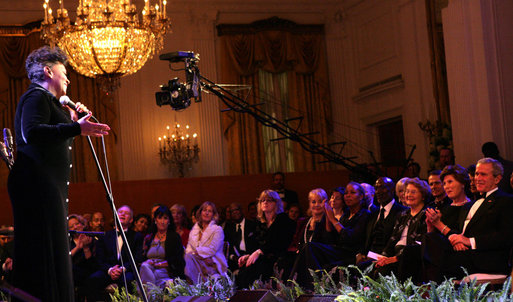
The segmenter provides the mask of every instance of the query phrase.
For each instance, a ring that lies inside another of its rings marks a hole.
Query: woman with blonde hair
[[[251,254],[239,257],[238,263],[241,268],[237,276],[236,283],[239,289],[246,288],[255,280],[259,279],[266,280],[270,278],[273,272],[274,265],[281,257],[285,256],[288,247],[294,234],[296,225],[287,215],[283,210],[283,203],[277,192],[270,190],[264,190],[260,195],[258,200],[257,211],[258,212],[257,219],[259,223],[256,230],[257,238],[260,248]]]
[[[217,276],[225,275],[227,270],[227,262],[223,253],[224,233],[222,228],[216,224],[219,218],[216,206],[211,202],[205,201],[196,212],[196,217],[197,221],[190,232],[185,257],[186,262],[185,273],[194,283],[205,280],[207,276]]]

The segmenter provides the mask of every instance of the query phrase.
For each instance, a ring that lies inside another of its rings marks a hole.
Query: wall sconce
[[[180,177],[184,177],[187,169],[192,170],[192,164],[199,162],[199,152],[200,150],[197,143],[198,137],[197,132],[190,135],[187,133],[189,130],[189,124],[182,128],[180,124],[176,123],[175,122],[174,131],[171,132],[170,126],[167,126],[167,135],[158,138],[159,144],[159,153],[161,162],[168,165],[171,172],[176,175],[176,174]]]

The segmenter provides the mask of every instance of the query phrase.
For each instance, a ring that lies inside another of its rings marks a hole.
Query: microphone
[[[63,105],[65,105],[69,107],[73,110],[78,113],[79,117],[82,117],[88,114],[89,112],[90,111],[82,112],[78,112],[76,106],[76,104],[66,95],[64,95],[60,97],[59,102]]]
[[[4,143],[2,142],[0,142],[0,157],[3,159],[7,166],[9,170],[11,169],[12,165],[11,159],[9,157],[7,149]]]
[[[7,148],[8,156],[11,161],[13,157],[13,156],[12,152],[14,143],[13,142],[13,137],[11,132],[9,128],[5,128],[3,129],[4,141],[5,147]]]

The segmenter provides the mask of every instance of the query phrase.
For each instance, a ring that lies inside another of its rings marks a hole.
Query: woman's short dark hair
[[[172,215],[168,207],[166,206],[159,206],[155,211],[153,215],[153,220],[152,218],[151,224],[150,233],[155,234],[157,231],[155,220],[163,216],[168,216],[169,220],[168,231],[172,230],[173,231],[177,230],[173,220]]]
[[[66,65],[68,60],[67,56],[60,48],[56,47],[43,46],[31,52],[28,56],[25,63],[25,67],[27,72],[28,77],[32,83],[40,83],[45,80],[44,69],[45,66],[51,67],[59,63]]]
[[[360,203],[362,207],[367,208],[370,204],[371,201],[368,200],[365,194],[366,191],[365,190],[361,184],[357,182],[352,181],[347,184],[347,185],[351,185],[362,197],[362,199]]]
[[[453,165],[449,165],[444,168],[440,175],[440,179],[443,184],[443,182],[445,177],[449,175],[453,176],[455,180],[464,185],[465,189],[465,192],[468,192],[470,188],[470,179],[468,171],[463,167],[460,165],[457,164]]]

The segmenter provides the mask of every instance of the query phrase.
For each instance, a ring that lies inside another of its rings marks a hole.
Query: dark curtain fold
[[[247,84],[253,86],[252,93],[246,101],[251,104],[256,104],[260,102],[258,92],[258,70],[262,69],[267,72],[276,73],[287,72],[290,99],[289,99],[287,116],[291,117],[304,116],[300,131],[304,133],[318,131],[320,134],[310,137],[320,144],[327,144],[329,136],[332,130],[331,103],[329,92],[324,33],[301,33],[284,30],[264,30],[262,31],[232,34],[223,34],[220,38],[220,50],[223,55],[219,58],[221,83],[230,83]],[[222,127],[227,148],[230,174],[252,174],[265,173],[265,159],[264,144],[261,133],[261,125],[248,115],[230,111],[222,114]],[[306,151],[298,144],[294,143],[294,157],[295,171],[301,171],[324,170],[328,168],[328,164],[320,164],[321,158]]]
[[[17,104],[21,96],[26,90],[30,83],[27,77],[24,65],[26,58],[30,52],[44,45],[39,31],[34,31],[23,36],[18,31],[16,36],[4,35],[0,37],[0,72],[3,73],[2,78],[7,79],[0,84],[0,127],[9,128],[14,132],[14,117]],[[118,179],[118,171],[116,157],[116,132],[118,120],[117,116],[116,97],[112,95],[107,95],[98,88],[96,80],[79,75],[68,65],[68,76],[71,84],[68,88],[68,94],[72,100],[84,103],[101,122],[109,124],[113,130],[110,135],[105,137],[106,148],[108,155],[111,176],[114,180]],[[99,179],[94,161],[85,137],[76,137],[73,151],[74,163],[72,171],[71,182],[95,182]],[[0,169],[0,182],[7,183],[8,169]],[[93,137],[93,144],[97,150],[102,150],[100,140]]]

